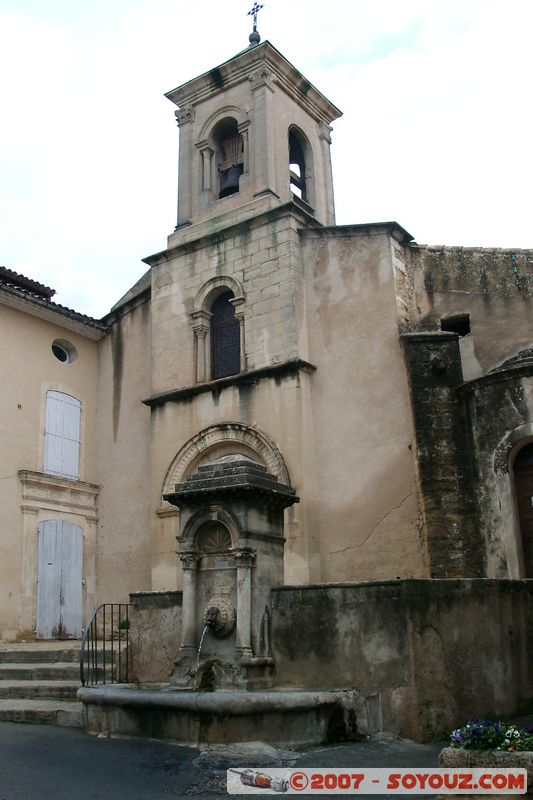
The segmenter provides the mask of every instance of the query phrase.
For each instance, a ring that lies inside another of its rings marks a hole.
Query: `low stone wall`
[[[529,798],[533,797],[533,752],[525,751],[519,752],[463,750],[447,747],[442,750],[439,756],[439,767],[453,769],[468,768],[495,769],[499,770],[523,768],[527,770],[527,789],[526,796]],[[448,795],[437,795],[438,800],[443,800],[455,797],[459,797],[470,800],[481,795]],[[502,795],[490,794],[491,800],[498,800],[505,797],[510,797],[509,793]]]
[[[181,628],[182,593],[178,591],[170,592],[139,592],[130,594],[131,607],[129,612],[130,628],[131,667],[130,672],[132,681],[140,683],[162,683],[170,681],[175,669],[175,664],[179,651]]]
[[[439,580],[401,580],[383,583],[336,584],[279,588],[272,591],[272,642],[277,684],[292,688],[354,688],[365,699],[357,720],[360,733],[383,729],[421,741],[438,738],[473,715],[489,714],[508,716],[533,707],[533,581],[443,579]]]
[[[439,579],[435,580],[403,580],[379,583],[332,584],[279,588],[272,591],[272,641],[275,688],[313,690],[355,689],[358,697],[357,724],[359,733],[372,733],[382,729],[420,741],[439,738],[466,721],[469,716],[488,714],[506,717],[533,709],[533,581]],[[181,592],[154,592],[131,594],[130,631],[133,679],[141,684],[169,682],[179,650],[181,623]]]

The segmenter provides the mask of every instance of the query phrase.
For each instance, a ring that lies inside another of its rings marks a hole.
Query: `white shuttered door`
[[[81,528],[71,523],[59,520],[49,520],[42,523],[39,530],[38,582],[37,603],[37,617],[36,634],[38,638],[49,639],[80,638],[82,623],[82,570],[83,532]]]
[[[45,432],[44,471],[48,473],[73,478],[79,478],[80,422],[80,401],[76,398],[61,392],[53,391],[47,391]]]

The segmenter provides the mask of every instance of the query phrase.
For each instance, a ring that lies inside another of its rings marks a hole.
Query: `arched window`
[[[211,306],[210,334],[211,340],[211,376],[212,380],[239,373],[240,369],[240,325],[235,316],[235,308],[231,301],[234,296],[232,291],[226,291],[216,297]]]
[[[533,578],[533,443],[528,443],[521,449],[515,459],[513,469],[522,543],[523,559],[526,578]]]
[[[237,121],[233,118],[227,117],[220,121],[215,127],[212,134],[216,150],[216,162],[219,179],[219,200],[239,191],[239,181],[244,169],[244,143],[243,138],[238,129]]]
[[[62,392],[48,391],[46,401],[45,433],[44,450],[44,472],[68,478],[79,478],[80,426],[81,403],[78,399]]]

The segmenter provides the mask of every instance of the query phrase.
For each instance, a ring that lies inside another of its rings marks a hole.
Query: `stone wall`
[[[461,361],[457,334],[436,331],[404,335],[406,361],[409,372],[412,404],[416,430],[416,450],[418,459],[420,492],[430,573],[432,577],[482,577],[485,573],[484,549],[479,529],[476,500],[477,492],[471,455],[470,436],[463,403],[457,389],[462,383]]]
[[[439,328],[442,317],[469,313],[474,352],[469,357],[476,364],[481,375],[531,343],[531,317],[533,290],[533,250],[496,249],[411,245],[410,249],[417,305],[420,317],[419,323],[423,329]]]
[[[277,683],[288,688],[350,688],[360,691],[366,708],[365,726],[370,730],[382,728],[421,741],[439,737],[475,713],[508,716],[533,706],[533,674],[530,667],[533,659],[533,581],[476,580],[415,580],[361,584],[335,584],[301,587],[285,587],[273,590],[272,637]]]
[[[139,592],[130,594],[131,607],[129,612],[131,659],[131,681],[141,683],[164,683],[169,682],[175,670],[175,663],[179,653],[181,631],[182,592]]]
[[[493,578],[521,578],[526,576],[519,522],[517,513],[512,465],[514,457],[521,446],[533,440],[533,382],[531,365],[519,366],[498,370],[463,386],[460,391],[464,398],[472,428],[472,445],[476,474],[476,495],[478,499],[480,530],[486,555],[486,576]]]

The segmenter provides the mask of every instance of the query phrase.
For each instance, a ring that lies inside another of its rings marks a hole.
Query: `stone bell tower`
[[[227,455],[245,456],[271,472],[283,485],[300,487],[305,473],[309,484],[310,413],[310,375],[316,368],[311,362],[304,294],[305,266],[302,256],[301,231],[335,224],[330,148],[330,124],[341,114],[269,41],[259,44],[253,34],[250,46],[225,63],[176,88],[166,95],[178,108],[179,142],[178,220],[165,249],[143,260],[151,266],[151,397],[143,401],[152,408],[153,589],[164,589],[175,580],[177,590],[185,587],[190,576],[188,555],[175,577],[175,538],[186,512],[168,499],[177,484],[185,484],[198,468]],[[320,555],[313,514],[299,507],[285,512],[291,526],[283,534],[283,512],[277,523],[277,584],[284,570],[280,538],[287,536],[287,549],[299,567],[302,580],[318,574]],[[252,640],[260,624],[265,605],[252,594]],[[267,561],[258,550],[251,569],[258,575]],[[197,608],[196,617],[200,630],[205,608]],[[190,543],[180,538],[180,555],[190,548]],[[264,454],[281,453],[278,461]],[[282,408],[284,413],[272,414],[273,408]],[[237,614],[236,631],[242,632]],[[195,647],[199,628],[194,628]]]
[[[246,218],[298,197],[318,222],[329,226],[335,223],[330,151],[330,123],[340,116],[340,111],[304,78],[268,41],[258,45],[252,35],[250,47],[225,63],[169,92],[166,96],[179,107],[175,114],[180,128],[178,207],[177,228],[221,217],[227,222]],[[169,246],[176,241],[171,235]]]

